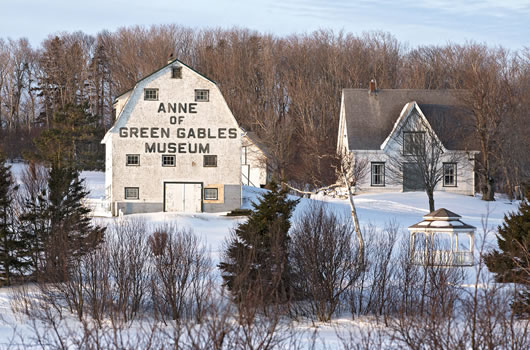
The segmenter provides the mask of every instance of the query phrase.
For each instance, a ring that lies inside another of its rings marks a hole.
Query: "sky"
[[[34,46],[38,46],[41,41],[49,35],[63,31],[82,31],[93,35],[104,29],[111,31],[123,26],[173,23],[194,28],[247,28],[261,32],[283,36],[295,33],[307,33],[320,29],[329,29],[357,34],[373,31],[389,32],[401,42],[413,47],[420,45],[442,45],[448,42],[462,43],[473,41],[494,46],[500,45],[513,50],[530,47],[530,0],[261,0],[202,0],[188,1],[166,0],[0,0],[0,39],[27,37]]]

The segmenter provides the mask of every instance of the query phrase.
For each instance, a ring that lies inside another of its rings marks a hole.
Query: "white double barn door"
[[[165,183],[165,201],[164,211],[169,212],[183,212],[194,213],[202,211],[202,184],[196,183]]]

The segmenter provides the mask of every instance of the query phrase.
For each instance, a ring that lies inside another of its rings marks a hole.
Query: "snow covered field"
[[[358,210],[361,225],[371,224],[382,226],[390,220],[395,220],[404,228],[422,220],[422,216],[428,213],[428,200],[425,192],[387,193],[364,194],[355,196],[355,203]],[[446,208],[462,216],[463,221],[478,228],[482,228],[482,220],[488,215],[488,221],[490,225],[496,226],[502,223],[504,214],[518,209],[518,201],[510,202],[500,194],[495,202],[485,202],[480,200],[480,194],[474,197],[435,191],[435,202],[436,208]],[[207,238],[217,233],[224,237],[226,229],[232,227],[237,223],[236,219],[225,217],[224,213],[216,214],[181,214],[158,213],[134,215],[155,222],[176,221],[180,224],[199,229],[197,233],[203,230]],[[294,213],[294,218],[301,214],[314,200],[328,204],[336,212],[349,215],[349,203],[345,200],[319,196],[313,199],[303,198]],[[90,192],[89,198],[103,198],[105,186],[103,172],[85,171],[81,175],[85,180],[86,187]],[[251,202],[256,201],[264,190],[255,187],[243,186],[243,208],[251,208]],[[18,179],[24,165],[18,162],[12,165],[12,171]]]
[[[423,216],[429,212],[427,195],[423,192],[362,194],[355,197],[355,203],[358,213],[361,226],[373,225],[379,228],[383,228],[390,222],[396,222],[402,230],[403,235],[408,239],[407,227],[423,220]],[[480,199],[480,194],[474,197],[442,192],[435,192],[435,208],[446,208],[462,216],[462,221],[473,226],[477,227],[476,239],[476,246],[480,248],[484,221],[487,217],[488,228],[494,228],[501,224],[505,213],[517,210],[518,202],[511,202],[498,195],[498,201],[492,202],[485,202]],[[210,249],[213,257],[216,261],[225,238],[243,219],[225,216],[226,213],[209,213],[193,214],[165,213],[161,213],[129,215],[131,217],[140,218],[153,224],[176,223],[182,227],[191,228],[196,235],[200,236]],[[347,200],[322,196],[318,196],[314,199],[302,198],[293,215],[295,221],[311,205],[317,203],[324,203],[333,211],[342,215],[346,218],[350,216],[350,208]],[[87,187],[91,191],[91,198],[102,198],[104,191],[104,182],[103,173],[91,172],[85,172],[81,175],[86,179]],[[260,196],[265,190],[248,186],[243,186],[243,208],[252,208],[251,202],[257,202]],[[486,244],[489,249],[496,245],[495,237],[489,233]]]
[[[361,226],[372,225],[383,228],[389,221],[394,221],[400,225],[403,238],[408,238],[407,227],[422,220],[422,216],[428,213],[428,202],[426,194],[422,192],[414,193],[399,193],[367,194],[356,196],[355,201],[358,210]],[[130,217],[140,218],[151,224],[175,223],[179,226],[189,228],[204,241],[211,251],[213,260],[217,262],[225,239],[233,228],[244,219],[240,218],[227,217],[224,213],[212,214],[207,213],[195,214],[156,213],[131,215]],[[501,224],[505,213],[517,210],[518,202],[511,203],[500,196],[494,203],[488,203],[481,201],[479,196],[473,197],[447,193],[435,192],[435,208],[446,208],[461,215],[463,221],[477,227],[478,231],[482,231],[482,225],[484,218],[488,215],[488,223],[491,229]],[[0,288],[0,348],[9,342],[15,328],[19,330],[24,328],[24,321],[14,316],[11,311],[10,305],[11,295],[10,288]],[[346,200],[323,197],[312,199],[302,198],[293,215],[293,220],[297,220],[307,207],[316,202],[324,202],[334,211],[348,217],[350,209]],[[327,347],[332,348],[340,342],[335,333],[335,326],[346,327],[352,323],[346,319],[336,319],[333,325],[319,324],[318,329],[319,338],[324,340]],[[82,176],[86,181],[86,186],[91,192],[90,198],[102,198],[104,191],[104,174],[100,172],[83,172]],[[252,201],[256,201],[264,190],[245,186],[243,190],[243,207],[250,208]],[[14,164],[12,169],[18,178],[23,166],[23,164]],[[487,246],[495,246],[495,236],[491,233],[487,239]],[[94,218],[101,223],[111,222],[117,218]],[[309,325],[299,325],[300,329],[314,329]],[[474,268],[468,268],[471,273]],[[481,243],[478,239],[477,246]]]

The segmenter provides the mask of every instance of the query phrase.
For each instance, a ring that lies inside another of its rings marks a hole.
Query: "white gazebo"
[[[474,233],[476,228],[461,221],[461,216],[444,208],[441,208],[424,216],[424,220],[409,227],[411,243],[411,256],[413,263],[418,264],[436,266],[470,266],[474,265],[473,251],[474,251]]]

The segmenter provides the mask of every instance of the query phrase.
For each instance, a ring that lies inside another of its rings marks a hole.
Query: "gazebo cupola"
[[[418,264],[440,266],[470,266],[474,264],[473,252],[474,248],[474,233],[476,228],[461,221],[461,216],[444,208],[441,208],[424,216],[424,220],[409,227],[411,243],[411,257],[414,263]]]

